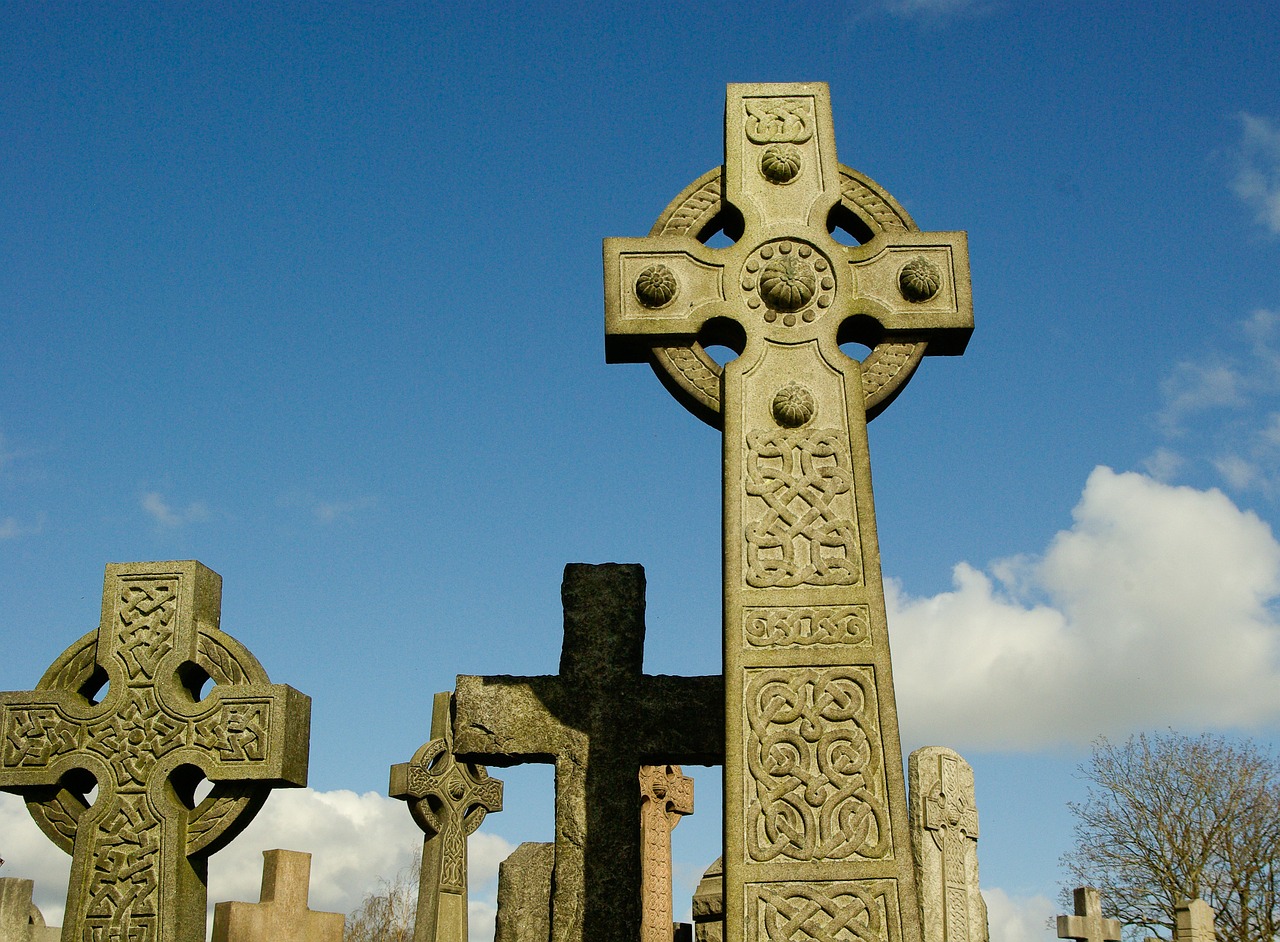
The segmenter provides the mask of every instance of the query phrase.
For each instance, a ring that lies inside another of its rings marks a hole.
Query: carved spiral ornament
[[[640,303],[647,308],[658,309],[668,305],[678,294],[678,283],[674,275],[666,265],[657,264],[644,269],[637,278],[635,285],[635,294]]]
[[[816,401],[810,390],[795,382],[790,382],[776,393],[771,406],[772,414],[779,425],[784,428],[798,428],[811,420],[816,412]]]
[[[933,262],[922,256],[917,256],[905,265],[899,275],[899,286],[903,296],[908,301],[917,303],[929,300],[935,296],[940,288],[942,279],[941,271]]]
[[[791,144],[773,144],[766,148],[761,157],[760,167],[762,175],[771,183],[782,185],[790,183],[799,175],[802,164],[799,148]]]

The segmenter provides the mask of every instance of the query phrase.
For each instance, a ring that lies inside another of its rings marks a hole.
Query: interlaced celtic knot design
[[[891,853],[891,846],[882,749],[874,703],[874,680],[871,667],[749,670],[746,694],[747,716],[750,724],[747,757],[749,775],[747,800],[748,850],[753,860],[764,862],[779,858],[795,860],[880,859]]]
[[[746,531],[747,583],[756,588],[791,587],[802,585],[862,585],[863,573],[859,536],[852,501],[853,480],[849,451],[843,434],[836,430],[778,429],[747,433],[746,489],[748,508]]]
[[[886,924],[886,904],[882,893],[869,892],[853,883],[791,884],[761,886],[757,905],[764,933],[769,942],[889,942],[890,936]]]

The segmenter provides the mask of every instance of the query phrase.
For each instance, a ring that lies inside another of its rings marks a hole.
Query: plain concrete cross
[[[672,876],[671,834],[681,817],[693,813],[694,780],[683,775],[679,767],[671,765],[647,765],[641,767],[639,774],[641,798],[640,821],[642,852],[642,880],[641,887],[642,909],[641,942],[672,942],[674,935]]]
[[[458,676],[455,698],[455,751],[459,759],[503,766],[531,762],[555,763],[555,873],[552,900],[552,942],[637,942],[640,924],[640,840],[636,806],[636,776],[641,765],[663,763],[718,764],[723,756],[723,691],[721,678],[643,675],[644,573],[640,565],[571,565],[566,566],[563,583],[564,639],[558,676]]]
[[[844,938],[856,923],[859,934],[916,942],[920,937],[865,424],[894,399],[924,355],[962,353],[973,327],[965,234],[920,231],[895,200],[872,180],[837,163],[828,87],[817,84],[728,86],[724,164],[695,181],[669,205],[647,237],[604,240],[606,355],[611,362],[650,362],[666,386],[686,408],[724,431],[725,821],[725,938],[753,942],[798,930]],[[721,369],[702,345],[725,344],[740,354]],[[860,364],[839,349],[848,340],[872,348]],[[715,249],[701,242],[721,228],[735,242]],[[863,242],[849,247],[830,236],[837,227]]]
[[[502,811],[502,781],[490,778],[483,766],[457,761],[453,754],[452,693],[444,692],[434,695],[430,740],[416,751],[411,761],[391,767],[389,795],[408,802],[413,818],[425,833],[421,865],[414,942],[468,942],[467,841],[488,812]]]
[[[291,850],[275,849],[263,852],[264,864],[259,903],[220,902],[215,905],[212,942],[343,942],[346,916],[338,913],[312,911],[308,906],[311,862],[311,854]]]
[[[105,942],[203,942],[205,935],[207,857],[233,839],[252,819],[273,787],[306,785],[310,700],[289,686],[271,684],[260,664],[240,643],[218,629],[222,578],[196,561],[107,565],[100,626],[67,649],[46,672],[33,692],[0,693],[0,789],[24,795],[35,821],[58,846],[73,856],[64,924],[84,937]],[[203,777],[215,783],[209,794],[196,805],[193,792]],[[217,684],[202,700],[198,693],[209,678]],[[96,782],[98,794],[91,807],[86,796]],[[108,684],[101,703],[92,699]]]
[[[1183,900],[1175,905],[1175,922],[1173,934],[1173,942],[1215,942],[1216,936],[1214,910],[1203,900],[1198,898],[1193,900]]]
[[[1057,937],[1064,939],[1073,939],[1079,942],[1118,942],[1121,938],[1121,923],[1117,920],[1102,917],[1099,891],[1092,887],[1079,887],[1074,890],[1074,915],[1058,915],[1057,920]]]

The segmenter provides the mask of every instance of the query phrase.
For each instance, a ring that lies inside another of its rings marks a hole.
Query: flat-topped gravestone
[[[1180,901],[1175,907],[1175,923],[1173,931],[1173,942],[1215,942],[1216,938],[1214,910],[1203,899],[1198,899]]]
[[[1078,887],[1073,891],[1075,915],[1057,915],[1057,937],[1063,939],[1073,939],[1079,942],[1120,942],[1122,925],[1117,919],[1103,918],[1101,910],[1101,899],[1099,891],[1092,887]]]
[[[495,942],[547,942],[551,937],[551,890],[554,861],[554,845],[550,843],[526,842],[519,845],[499,866]]]
[[[803,938],[919,942],[920,933],[865,425],[897,395],[925,355],[963,353],[973,325],[965,233],[920,231],[903,208],[876,182],[837,163],[828,88],[826,84],[729,85],[726,103],[724,164],[691,183],[660,215],[648,237],[604,240],[606,355],[611,362],[649,362],[679,402],[723,431],[725,757],[725,938],[735,942]],[[722,368],[707,355],[704,344],[727,344],[740,354]],[[848,358],[839,346],[848,340],[872,349],[862,362]],[[719,249],[702,242],[722,228],[735,242]],[[838,226],[863,243],[849,247],[830,236]]]
[[[32,900],[34,885],[32,880],[16,878],[0,878],[0,942],[58,942],[63,934],[59,927],[47,927],[42,913]]]
[[[271,684],[261,665],[239,642],[218,629],[222,578],[196,561],[110,564],[106,568],[100,626],[66,649],[31,692],[0,692],[0,789],[24,795],[33,818],[51,840],[72,856],[64,935],[89,942],[203,942],[205,936],[207,857],[231,841],[257,813],[272,787],[306,785],[310,700],[289,686]],[[197,804],[193,793],[203,777],[213,781],[212,790]],[[203,698],[199,692],[209,679],[216,684]],[[96,783],[98,794],[91,806],[86,797]]]
[[[643,675],[644,573],[640,565],[566,565],[563,584],[564,639],[558,676],[458,676],[455,698],[455,749],[458,759],[504,766],[528,762],[555,763],[555,852],[552,897],[553,942],[637,942],[641,920],[641,848],[636,789],[640,765],[661,763],[718,764],[723,753],[723,690],[721,678]]]
[[[488,812],[499,812],[502,807],[502,781],[490,778],[483,766],[457,761],[453,754],[452,693],[444,692],[434,695],[430,740],[416,751],[411,761],[391,767],[389,795],[408,802],[412,817],[425,834],[422,857],[414,935],[414,942],[468,942],[467,841]]]
[[[644,765],[639,772],[641,800],[640,820],[642,852],[642,882],[641,887],[642,909],[641,942],[674,942],[672,879],[671,833],[683,815],[693,814],[694,780],[683,775],[679,767],[671,765]]]
[[[308,906],[311,860],[310,853],[279,849],[263,851],[264,863],[259,903],[220,902],[215,905],[211,942],[342,942],[345,928],[345,915],[338,913],[312,911]]]
[[[979,889],[977,845],[979,835],[973,771],[959,754],[947,748],[933,746],[912,751],[908,764],[911,837],[924,938],[933,942],[988,942],[987,910]]]

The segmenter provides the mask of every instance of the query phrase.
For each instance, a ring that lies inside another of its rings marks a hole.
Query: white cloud
[[[144,494],[140,501],[141,508],[158,524],[165,527],[177,527],[187,523],[206,520],[209,516],[208,507],[202,502],[192,502],[183,509],[175,509],[160,492],[152,491]]]
[[[989,575],[963,563],[954,569],[954,590],[929,598],[911,598],[893,581],[886,585],[901,723],[910,741],[944,743],[958,749],[1036,749],[1062,743],[1085,744],[1101,734],[1118,735],[1140,728],[1173,725],[1184,729],[1250,727],[1280,721],[1280,624],[1269,607],[1280,593],[1280,548],[1266,523],[1238,508],[1221,492],[1169,486],[1141,474],[1098,468],[1090,475],[1069,530],[1057,533],[1041,557],[999,561]]]
[[[323,523],[330,523],[336,520],[349,517],[359,511],[375,507],[377,502],[375,497],[366,496],[348,500],[325,501],[316,500],[313,505],[312,510],[317,520]]]
[[[372,891],[407,865],[424,837],[402,802],[371,792],[361,795],[343,790],[324,792],[308,789],[289,789],[274,791],[260,814],[230,846],[211,858],[209,869],[209,924],[211,928],[213,903],[224,900],[259,901],[263,851],[278,848],[312,853],[310,909],[348,914]],[[3,837],[4,876],[35,879],[35,899],[50,925],[61,925],[70,860],[36,828],[19,797],[0,793],[0,833]],[[515,848],[499,836],[482,830],[473,834],[469,842],[470,934],[473,942],[492,938],[498,864]]]
[[[16,517],[9,516],[0,519],[0,540],[9,540],[40,533],[43,529],[44,519],[42,515],[34,524],[23,524]]]
[[[996,942],[1043,942],[1056,938],[1056,933],[1049,928],[1050,920],[1056,913],[1056,907],[1048,897],[1041,895],[1026,897],[1011,897],[1000,888],[983,888],[982,892],[988,911],[989,938]]]
[[[1232,188],[1238,197],[1254,210],[1256,220],[1275,234],[1280,234],[1280,130],[1268,118],[1242,113],[1240,117],[1242,132],[1237,154],[1238,166]]]
[[[1175,366],[1172,374],[1161,383],[1166,404],[1159,417],[1163,430],[1168,434],[1181,434],[1183,421],[1190,415],[1214,409],[1243,406],[1246,402],[1244,392],[1245,380],[1237,370],[1225,363],[1203,363],[1196,361],[1183,361]]]

